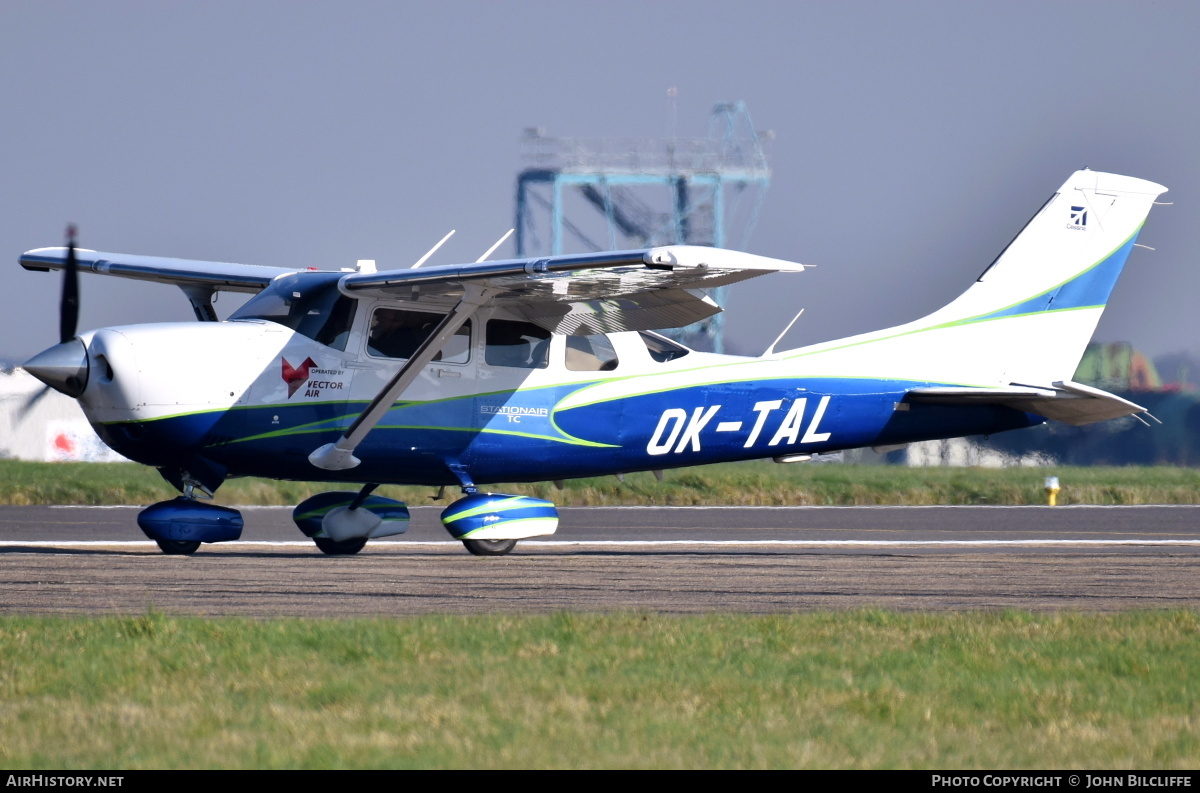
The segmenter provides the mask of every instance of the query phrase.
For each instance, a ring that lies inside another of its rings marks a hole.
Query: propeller
[[[52,390],[50,386],[44,385],[29,397],[24,402],[17,410],[17,419],[23,421],[29,412]]]
[[[88,375],[88,360],[87,351],[81,340],[76,339],[79,310],[78,264],[75,250],[76,242],[76,226],[69,224],[66,231],[67,251],[60,308],[60,341],[58,345],[42,352],[24,364],[24,369],[30,374],[45,383],[46,387],[32,395],[19,412],[22,416],[34,407],[51,388],[72,397],[80,396],[86,387]]]
[[[66,262],[63,272],[64,276],[62,294],[60,305],[60,343],[69,341],[75,337],[79,312],[79,300],[78,267],[75,250],[77,229],[74,224],[68,224],[66,232],[68,252]]]

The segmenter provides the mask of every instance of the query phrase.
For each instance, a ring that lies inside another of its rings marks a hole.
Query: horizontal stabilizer
[[[1050,387],[1038,387],[1014,385],[1003,388],[937,387],[914,389],[908,392],[906,399],[912,402],[953,405],[974,405],[995,404],[1035,414],[1076,426],[1147,412],[1146,408],[1105,391],[1070,381],[1057,381]]]

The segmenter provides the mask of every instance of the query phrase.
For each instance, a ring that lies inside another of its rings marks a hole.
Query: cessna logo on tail
[[[1087,211],[1086,207],[1078,206],[1071,206],[1070,221],[1066,228],[1078,230],[1086,230],[1087,218]]]

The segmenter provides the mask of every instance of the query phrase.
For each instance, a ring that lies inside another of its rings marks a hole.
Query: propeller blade
[[[78,267],[75,252],[75,243],[76,229],[73,224],[68,226],[67,231],[68,254],[64,271],[62,297],[60,305],[60,342],[66,342],[75,337],[79,311]]]
[[[52,390],[50,386],[44,386],[26,400],[17,410],[17,421],[23,421],[28,413]]]

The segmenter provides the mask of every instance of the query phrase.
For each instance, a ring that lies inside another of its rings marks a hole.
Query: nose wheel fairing
[[[240,512],[234,509],[200,502],[182,496],[170,501],[159,502],[141,511],[137,517],[138,525],[146,536],[160,543],[211,543],[238,540],[241,536],[244,523]]]

